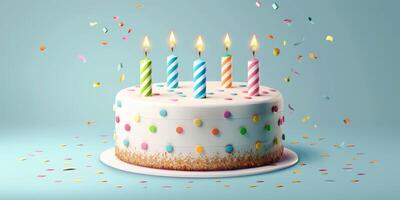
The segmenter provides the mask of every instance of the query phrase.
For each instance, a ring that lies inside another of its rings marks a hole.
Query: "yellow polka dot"
[[[203,124],[202,120],[199,118],[195,118],[193,121],[193,125],[197,127],[201,127]]]
[[[258,114],[254,114],[252,117],[252,122],[254,123],[258,123],[260,120],[260,118]]]
[[[255,145],[256,150],[260,150],[263,146],[263,143],[259,141],[257,141]]]
[[[134,119],[133,117],[134,121],[134,122],[139,123],[141,121],[141,117],[140,114],[138,114],[134,115]]]
[[[202,154],[204,151],[204,147],[200,145],[198,145],[195,147],[195,151],[199,154]]]
[[[275,145],[279,144],[279,141],[277,137],[274,137],[273,142],[274,146]]]

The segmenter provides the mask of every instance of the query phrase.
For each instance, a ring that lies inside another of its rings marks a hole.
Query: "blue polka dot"
[[[165,149],[168,153],[172,153],[174,149],[174,147],[170,144],[168,144],[165,148]]]
[[[182,97],[186,97],[186,95],[185,94],[181,94],[178,96]]]
[[[174,92],[174,89],[168,89],[168,92]]]
[[[161,84],[158,84],[155,86],[159,87],[163,87],[165,85]]]
[[[168,114],[166,110],[165,109],[161,109],[160,112],[160,116],[162,117],[166,117]]]
[[[127,149],[129,146],[129,142],[128,138],[126,138],[123,140],[123,144]]]
[[[175,93],[177,94],[182,94],[184,92],[179,91],[177,92]]]
[[[214,93],[212,92],[208,92],[207,95],[214,95]]]
[[[229,144],[225,146],[225,149],[226,153],[232,153],[234,149],[233,146],[234,145]]]
[[[117,100],[117,107],[121,108],[122,106],[122,104],[120,100]]]
[[[236,96],[238,94],[236,93],[231,93],[232,96]]]

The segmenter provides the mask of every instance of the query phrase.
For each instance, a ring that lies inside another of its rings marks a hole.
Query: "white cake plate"
[[[298,162],[298,158],[297,154],[293,151],[289,149],[285,148],[284,150],[284,154],[281,160],[271,165],[264,166],[251,168],[234,170],[214,171],[183,171],[171,170],[159,169],[143,167],[131,164],[126,163],[120,160],[116,157],[114,152],[114,148],[111,148],[104,151],[100,156],[100,160],[105,164],[111,167],[124,171],[140,174],[159,176],[171,177],[194,178],[215,178],[232,177],[252,175],[264,173],[271,172],[289,167],[294,165]]]

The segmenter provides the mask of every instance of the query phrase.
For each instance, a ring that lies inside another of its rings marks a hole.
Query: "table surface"
[[[294,130],[286,130],[287,134],[285,145],[299,154],[300,162],[293,167],[271,173],[233,178],[205,179],[169,178],[134,174],[121,171],[108,167],[99,161],[99,155],[105,150],[113,146],[112,130],[107,130],[95,125],[59,129],[55,128],[34,128],[28,129],[4,128],[0,130],[0,149],[2,153],[2,164],[0,168],[0,176],[4,184],[0,189],[0,196],[8,199],[65,199],[77,198],[104,199],[172,199],[185,198],[196,199],[217,198],[236,199],[251,198],[257,199],[269,197],[291,197],[299,199],[304,199],[314,196],[322,197],[326,199],[355,198],[399,198],[400,194],[395,191],[398,185],[395,168],[390,166],[397,164],[394,153],[400,151],[396,145],[398,138],[391,140],[386,140],[374,131],[352,129],[351,125],[343,128],[331,128],[317,127],[312,133],[306,134],[298,133]],[[356,137],[361,132],[369,137]]]

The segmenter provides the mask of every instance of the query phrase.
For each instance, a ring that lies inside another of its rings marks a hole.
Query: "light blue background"
[[[135,198],[166,199],[188,198],[203,199],[208,197],[234,199],[280,197],[306,197],[316,196],[326,199],[369,197],[399,198],[396,166],[399,136],[396,125],[400,109],[398,49],[399,45],[398,10],[400,3],[394,0],[378,2],[356,0],[320,1],[277,1],[280,7],[277,11],[271,8],[272,1],[262,0],[262,8],[256,8],[254,0],[212,1],[190,1],[184,0],[162,1],[22,1],[2,0],[0,4],[0,147],[1,157],[0,176],[1,180],[0,197],[15,198],[71,198],[75,197],[129,199]],[[149,56],[153,61],[153,82],[165,81],[165,60],[168,53],[167,40],[170,30],[175,31],[178,42],[176,52],[180,60],[180,78],[191,80],[191,65],[196,55],[194,47],[196,35],[203,34],[206,46],[203,56],[208,66],[207,80],[218,80],[220,56],[224,53],[222,43],[223,35],[229,31],[233,44],[231,51],[234,57],[234,80],[246,81],[246,63],[250,55],[248,45],[251,34],[256,33],[261,44],[260,50],[257,54],[261,63],[261,83],[276,88],[284,94],[286,105],[291,104],[296,110],[290,114],[286,108],[286,124],[287,146],[297,151],[307,166],[298,166],[271,174],[238,178],[224,179],[219,183],[213,179],[195,180],[190,190],[183,187],[188,184],[186,179],[171,179],[128,174],[105,167],[96,160],[100,152],[112,146],[113,118],[112,106],[115,94],[121,89],[138,83],[138,61],[144,56],[140,46],[145,33],[149,35],[152,48]],[[81,169],[70,173],[62,172],[64,157],[72,157],[75,167]],[[100,178],[94,173],[98,169],[104,171],[109,183],[103,184],[97,182]],[[55,168],[56,172],[43,179],[37,178],[47,168]],[[126,35],[127,27],[135,29],[126,42],[120,38]],[[113,18],[117,14],[126,27],[119,28]],[[275,58],[271,52],[274,47],[281,48],[281,55]],[[349,161],[355,168],[349,172],[342,169]],[[307,58],[310,52],[315,52],[319,59],[313,61]],[[311,115],[310,123],[301,123],[303,115]],[[82,53],[89,61],[84,64],[76,57]],[[94,81],[101,81],[103,86],[94,90],[92,86]],[[329,175],[320,175],[319,168],[329,168]],[[121,72],[125,73],[127,79],[120,84],[118,77]],[[347,116],[352,119],[351,125],[344,125],[342,119]],[[325,41],[326,34],[334,35],[334,43]],[[289,27],[281,21],[286,18],[292,19],[293,23]],[[39,51],[40,44],[44,44],[49,48],[43,53]],[[283,77],[291,74],[291,82],[285,84]],[[117,66],[121,61],[124,65],[123,71],[117,72]],[[296,57],[300,54],[304,56],[303,62],[298,64]],[[85,126],[87,119],[97,122],[92,126]],[[78,184],[71,182],[76,177],[82,178],[82,182]],[[100,23],[95,27],[88,26],[91,20]],[[323,152],[330,153],[330,158],[320,158]],[[291,184],[292,179],[301,179],[301,184]],[[292,174],[293,169],[301,169],[301,175]],[[275,40],[267,39],[265,34],[274,34]],[[144,5],[143,9],[136,9],[135,5],[139,2]],[[361,179],[359,184],[350,183],[353,178]],[[301,75],[292,75],[291,68],[299,71]],[[344,147],[338,149],[331,145],[343,143]],[[358,151],[366,154],[353,160]],[[304,133],[311,135],[307,141],[301,137]],[[304,43],[298,46],[292,45],[304,38]],[[99,45],[102,40],[110,42],[108,46]],[[26,161],[17,161],[20,156],[29,157]],[[279,189],[274,186],[280,182],[286,186]],[[104,34],[101,27],[107,27],[110,33]],[[148,180],[144,189],[139,180]],[[306,17],[312,17],[315,24],[310,24]],[[381,161],[374,165],[368,162],[375,159]],[[325,179],[335,179],[335,183],[326,183]],[[355,148],[347,148],[346,144],[356,144]],[[289,144],[295,140],[301,141],[298,145]],[[85,158],[86,153],[94,154],[92,158]],[[61,149],[59,144],[68,144],[67,148]],[[284,47],[281,40],[286,40],[289,44]],[[357,176],[357,172],[364,172],[366,176]],[[172,185],[170,189],[161,188],[164,185]],[[75,145],[80,143],[85,144],[81,149]],[[319,143],[315,146],[309,145],[310,141]],[[124,188],[114,188],[118,184],[123,184]],[[224,184],[232,185],[229,189],[223,188]],[[42,163],[46,159],[52,160],[49,164]],[[100,134],[108,134],[107,138],[101,138]],[[257,184],[257,188],[248,188],[253,184]],[[38,148],[44,153],[34,153]],[[319,128],[311,128],[315,122]],[[60,178],[62,183],[53,183]],[[264,184],[255,182],[264,179]],[[323,99],[326,94],[331,100]],[[94,167],[85,168],[88,163]]]

